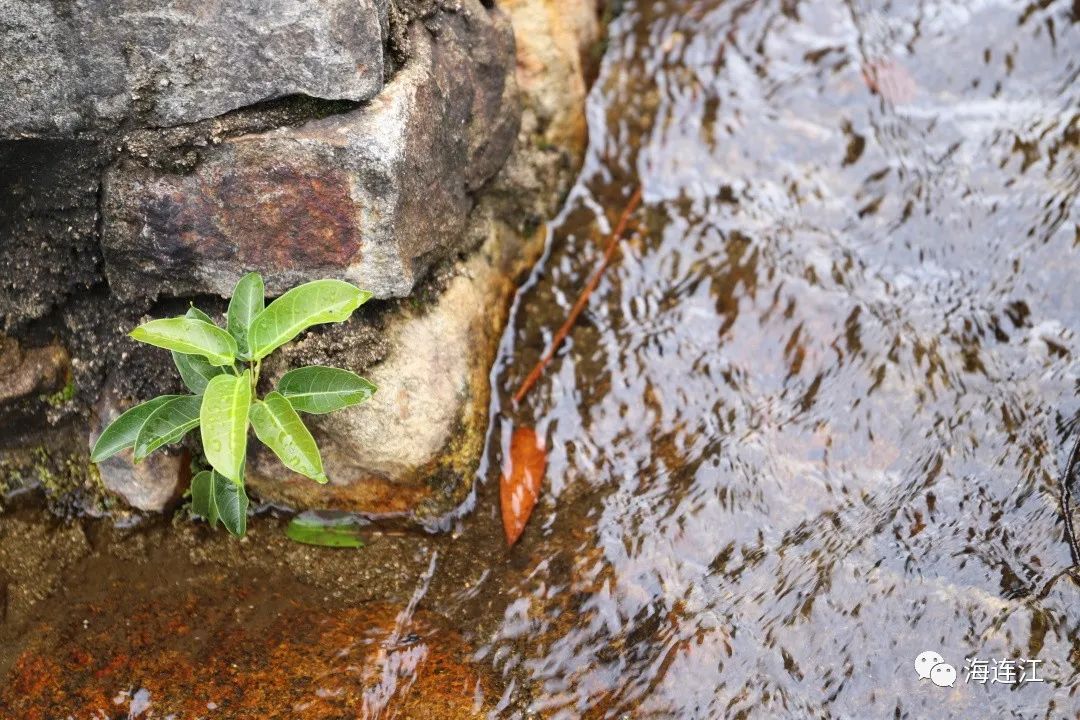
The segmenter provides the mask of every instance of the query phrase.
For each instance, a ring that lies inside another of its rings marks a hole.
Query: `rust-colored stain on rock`
[[[146,248],[156,254],[163,253],[183,265],[195,265],[216,260],[265,271],[348,266],[359,253],[360,239],[347,173],[337,170],[301,166],[284,161],[272,163],[240,163],[183,177],[171,177],[148,186],[138,212],[146,229],[141,236],[156,247]]]

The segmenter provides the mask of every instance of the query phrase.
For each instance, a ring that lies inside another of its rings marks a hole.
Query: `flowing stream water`
[[[87,532],[98,559],[69,572],[64,592],[42,604],[37,625],[10,647],[22,693],[48,694],[26,678],[33,661],[68,667],[57,687],[135,717],[160,717],[193,696],[209,717],[250,717],[228,683],[190,686],[168,668],[238,667],[288,700],[280,717],[414,717],[415,688],[439,688],[463,716],[580,718],[1052,718],[1080,716],[1080,591],[1063,536],[1057,477],[1080,418],[1077,356],[1080,351],[1080,7],[1071,1],[736,1],[627,2],[610,27],[607,49],[589,103],[590,150],[580,178],[550,229],[549,250],[519,295],[495,371],[492,432],[473,507],[449,534],[427,537],[385,536],[359,552],[400,569],[392,582],[339,551],[292,548],[258,520],[247,544],[209,543],[180,523],[122,539],[101,528]],[[514,425],[535,426],[549,453],[542,497],[519,545],[503,548],[496,504],[499,467]],[[508,400],[563,318],[603,251],[603,235],[638,184],[645,204],[566,345],[520,408]],[[204,628],[234,627],[232,610],[206,610],[222,598],[238,604],[249,643],[267,635],[288,654],[229,653],[173,628],[175,615]],[[958,674],[950,687],[917,676],[915,658],[932,650]],[[169,660],[160,664],[101,665],[103,658],[142,647]],[[240,552],[232,572],[220,572],[207,555]],[[109,604],[100,639],[88,639],[95,609]],[[334,650],[315,671],[304,656]],[[165,565],[174,584],[154,590]],[[127,616],[146,636],[134,643]],[[460,646],[443,665],[439,649]]]
[[[1060,520],[1056,479],[1077,424],[1080,239],[1080,8],[1070,2],[790,2],[636,2],[617,20],[590,107],[591,148],[585,169],[556,226],[554,248],[521,298],[498,377],[502,388],[519,380],[526,356],[552,328],[550,307],[565,311],[599,252],[593,231],[641,182],[645,195],[644,222],[591,300],[588,315],[526,409],[551,447],[545,499],[537,523],[553,545],[536,547],[538,562],[521,582],[488,657],[502,672],[514,667],[536,687],[530,708],[560,717],[895,718],[1077,717],[1080,598]],[[923,651],[936,651],[959,675],[951,688],[918,678],[913,661]]]

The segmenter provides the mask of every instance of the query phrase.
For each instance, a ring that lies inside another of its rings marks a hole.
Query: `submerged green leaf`
[[[227,318],[227,325],[229,333],[234,337],[237,342],[241,357],[247,358],[248,354],[248,347],[247,338],[249,327],[256,316],[264,310],[265,303],[264,296],[264,283],[262,277],[257,273],[252,272],[245,275],[240,279],[235,287],[228,307]]]
[[[167,395],[158,397],[135,406],[123,413],[104,430],[97,440],[91,454],[91,461],[100,462],[123,450],[134,446],[140,430],[152,413],[162,405],[173,399],[183,396],[171,395]]]
[[[371,292],[363,291],[344,281],[327,279],[306,283],[290,290],[274,301],[255,317],[249,329],[248,336],[249,355],[252,360],[259,360],[277,348],[296,337],[302,331],[314,325],[331,322],[341,322],[349,318],[352,312],[371,297]]]
[[[203,518],[213,527],[219,518],[214,487],[214,473],[210,471],[202,471],[193,477],[191,483],[191,512]]]
[[[214,472],[212,480],[217,513],[222,523],[234,536],[241,537],[246,533],[246,524],[249,502],[242,483],[234,482]]]
[[[328,547],[345,547],[358,548],[364,545],[361,535],[362,529],[366,523],[356,516],[346,513],[337,513],[313,511],[308,511],[298,515],[292,519],[286,529],[286,535],[295,542]]]
[[[332,367],[310,366],[288,371],[277,383],[277,390],[285,396],[296,410],[312,414],[324,414],[367,401],[377,390],[376,386],[367,380],[349,371]]]
[[[212,366],[233,365],[237,352],[236,342],[226,331],[204,321],[187,317],[177,317],[150,321],[134,329],[129,335],[135,340],[185,354],[199,355],[205,357]]]
[[[206,458],[218,473],[235,482],[242,482],[246,453],[248,414],[251,403],[251,373],[246,369],[240,377],[229,374],[218,375],[209,381],[200,407],[201,437]]]
[[[161,405],[148,417],[138,433],[134,447],[134,460],[139,462],[152,452],[162,446],[176,442],[198,425],[202,397],[197,395],[176,397]]]
[[[327,483],[328,479],[324,471],[321,456],[314,439],[288,400],[278,392],[270,392],[263,401],[254,403],[250,411],[250,420],[258,438],[273,451],[286,467],[320,483]]]

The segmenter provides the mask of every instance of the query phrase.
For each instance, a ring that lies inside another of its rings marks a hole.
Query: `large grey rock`
[[[328,99],[366,100],[376,94],[384,83],[383,46],[386,35],[388,0],[77,0],[68,3],[48,0],[0,0],[0,137],[67,136],[78,130],[111,128],[133,115],[152,125],[174,125],[211,117],[261,101],[297,93]]]
[[[249,486],[261,497],[303,508],[337,508],[379,515],[405,513],[435,526],[470,493],[488,430],[489,375],[517,283],[542,249],[545,230],[524,231],[532,217],[549,217],[572,181],[584,153],[585,79],[581,55],[598,36],[596,0],[505,0],[499,4],[512,15],[518,37],[517,68],[524,115],[517,144],[494,180],[486,183],[470,216],[469,232],[479,239],[472,254],[435,274],[431,296],[425,284],[422,302],[397,305],[377,322],[384,346],[373,358],[354,349],[370,342],[349,328],[310,335],[282,353],[267,370],[272,377],[294,366],[317,363],[348,367],[373,380],[380,389],[369,402],[338,413],[305,418],[319,441],[330,482],[322,486],[288,471],[272,455],[256,445],[249,468]]]
[[[156,294],[183,296],[200,293],[228,294],[241,274],[256,269],[266,277],[269,294],[279,293],[296,283],[322,277],[340,277],[354,282],[381,298],[406,296],[431,264],[459,249],[473,192],[502,166],[515,138],[519,113],[515,85],[512,29],[502,13],[470,0],[457,13],[446,13],[435,36],[418,22],[410,26],[410,60],[374,99],[360,109],[288,128],[233,137],[201,151],[201,160],[191,173],[172,172],[128,157],[113,167],[106,178],[104,232],[105,268],[112,290],[127,299]]]

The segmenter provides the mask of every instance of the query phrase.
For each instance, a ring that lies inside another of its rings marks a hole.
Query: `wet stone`
[[[22,515],[0,526],[0,584],[8,580],[16,624],[0,625],[0,717],[39,720],[68,717],[287,718],[319,719],[387,716],[450,719],[482,716],[496,705],[504,682],[473,660],[475,637],[436,611],[448,603],[432,579],[433,556],[414,539],[382,536],[360,551],[318,548],[293,544],[273,522],[256,524],[242,543],[203,524],[174,527],[162,522],[134,529],[101,528],[93,553],[78,528],[58,534]],[[66,591],[43,599],[62,580]]]
[[[125,631],[104,625],[91,608],[86,629],[73,632],[72,639],[47,652],[27,651],[16,660],[0,702],[23,718],[88,717],[121,709],[134,718],[138,709],[153,708],[154,716],[201,717],[212,709],[210,717],[276,717],[285,708],[296,718],[359,717],[392,701],[399,717],[474,718],[474,693],[482,698],[480,675],[468,665],[469,648],[454,631],[435,629],[423,616],[409,618],[409,632],[401,633],[395,625],[396,608],[382,604],[328,611],[308,603],[299,608],[278,594],[261,588],[257,610],[249,609],[252,589],[240,588],[221,598],[220,610],[206,604],[195,608],[193,595],[187,591],[153,606],[142,602],[131,609]]]

